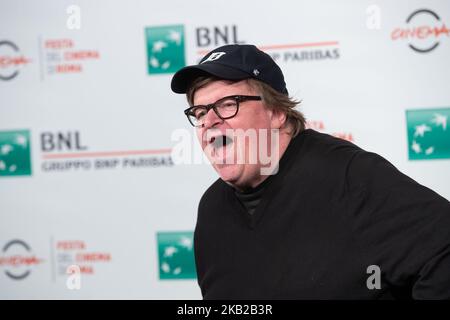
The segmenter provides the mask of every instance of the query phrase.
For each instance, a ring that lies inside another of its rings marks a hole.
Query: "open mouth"
[[[209,142],[213,147],[217,149],[223,147],[224,147],[232,143],[233,141],[233,139],[232,138],[225,135],[218,135],[220,136],[212,137]]]

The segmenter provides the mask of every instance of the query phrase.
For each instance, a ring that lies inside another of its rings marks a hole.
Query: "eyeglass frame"
[[[262,101],[262,96],[238,95],[229,95],[231,96],[226,96],[219,99],[213,103],[205,105],[195,105],[184,110],[184,114],[187,116],[188,120],[192,126],[199,128],[204,126],[204,122],[200,125],[194,125],[189,116],[194,114],[188,112],[195,108],[202,108],[206,109],[205,117],[212,108],[215,113],[221,120],[225,120],[230,119],[234,117],[238,114],[239,110],[239,106],[240,102],[251,101]],[[234,115],[226,117],[222,117],[217,110],[217,104],[228,99],[234,99],[236,102],[236,111]]]

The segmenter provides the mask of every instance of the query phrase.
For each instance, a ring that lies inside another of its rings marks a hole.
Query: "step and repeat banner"
[[[309,127],[353,142],[367,150],[379,153],[411,177],[449,199],[450,191],[450,1],[349,1],[268,1],[127,1],[109,0],[63,1],[0,0],[0,298],[125,299],[200,299],[201,295],[196,280],[192,240],[198,202],[204,191],[218,176],[202,158],[193,130],[182,112],[187,106],[185,96],[171,93],[170,81],[174,72],[183,66],[196,63],[210,50],[221,45],[233,43],[254,44],[272,56],[284,72],[289,92],[303,103],[298,107],[306,115]],[[175,161],[174,151],[181,142],[193,146],[186,156],[193,161]]]

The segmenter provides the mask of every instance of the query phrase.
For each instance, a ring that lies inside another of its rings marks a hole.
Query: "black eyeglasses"
[[[193,106],[183,111],[191,124],[195,127],[203,127],[206,115],[210,109],[213,109],[214,111],[220,119],[224,120],[232,118],[236,116],[239,110],[239,103],[246,101],[259,101],[263,99],[259,96],[235,95],[224,97],[211,104],[205,105],[201,105]]]

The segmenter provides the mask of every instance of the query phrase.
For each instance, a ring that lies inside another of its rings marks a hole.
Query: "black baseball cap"
[[[198,65],[194,65],[185,67],[176,72],[171,81],[171,88],[174,93],[186,93],[193,81],[199,77],[204,76],[213,76],[221,79],[238,81],[251,78],[261,81],[269,85],[274,89],[284,94],[288,94],[282,71],[270,56],[253,45],[246,45],[233,44],[219,47],[210,52],[202,58]]]

